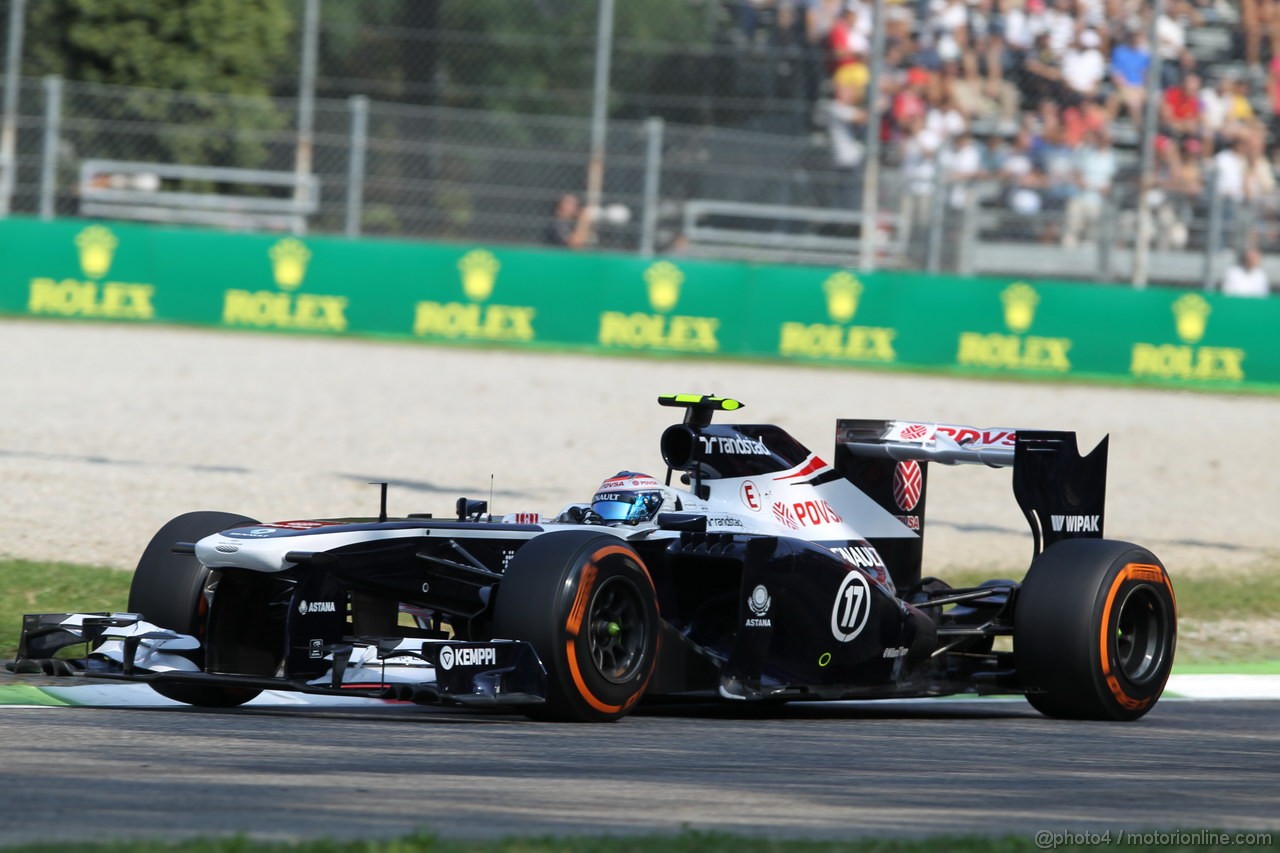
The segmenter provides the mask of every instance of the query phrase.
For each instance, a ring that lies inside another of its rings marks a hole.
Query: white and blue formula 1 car
[[[605,721],[620,719],[647,698],[765,702],[938,696],[961,693],[1020,693],[1049,717],[1136,720],[1154,707],[1170,672],[1176,644],[1176,607],[1168,573],[1148,549],[1103,537],[1107,441],[1082,458],[1073,433],[966,427],[918,421],[838,420],[830,463],[811,452],[777,425],[712,422],[744,407],[734,399],[676,394],[658,400],[684,413],[660,438],[665,478],[625,470],[605,480],[590,504],[571,505],[552,518],[533,513],[494,519],[483,502],[460,497],[452,517],[387,516],[385,487],[378,517],[264,523],[224,512],[193,512],[175,518],[159,531],[140,558],[125,613],[28,615],[14,670],[142,681],[164,696],[202,706],[237,706],[267,688],[463,705],[510,706],[538,719]],[[1014,497],[1032,528],[1033,556],[1025,577],[958,589],[921,572],[927,485],[931,464],[1012,467]],[[58,650],[84,643],[85,657],[70,661]]]

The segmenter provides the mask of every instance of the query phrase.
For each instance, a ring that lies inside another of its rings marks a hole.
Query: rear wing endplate
[[[1075,432],[1000,428],[978,428],[958,425],[894,420],[838,420],[836,432],[837,457],[849,460],[841,472],[860,487],[886,481],[898,484],[893,490],[863,488],[890,511],[900,515],[906,509],[901,503],[903,475],[897,466],[910,462],[924,469],[930,461],[945,464],[980,464],[995,468],[1013,467],[1013,493],[1033,533],[1035,555],[1059,540],[1074,538],[1102,538],[1104,524],[1108,436],[1086,455],[1080,455]],[[923,534],[923,471],[912,475],[912,482],[918,483],[918,528]]]

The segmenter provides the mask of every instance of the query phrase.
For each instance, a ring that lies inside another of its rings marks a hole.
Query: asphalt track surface
[[[1280,830],[1275,772],[1280,763],[1280,702],[1164,702],[1137,724],[1054,721],[1041,717],[1019,700],[792,705],[770,711],[721,706],[649,710],[609,726],[537,724],[515,716],[403,706],[215,711],[191,709],[0,708],[5,743],[0,760],[0,845],[96,839],[177,838],[243,833],[262,839],[383,838],[424,830],[451,837],[639,832],[713,829],[759,836],[838,838],[956,833],[1034,836],[1037,831],[1135,831],[1154,828]]]

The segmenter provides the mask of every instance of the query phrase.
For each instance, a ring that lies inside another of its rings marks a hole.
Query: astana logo
[[[1011,285],[1001,292],[1000,297],[1004,307],[1004,320],[1007,327],[1015,333],[1022,333],[1027,331],[1034,321],[1036,308],[1040,298],[1034,289],[1026,283],[1020,282]]]
[[[853,319],[857,311],[863,286],[853,275],[842,271],[832,275],[823,284],[827,302],[827,308],[830,318],[836,323],[846,323]]]
[[[650,304],[655,311],[667,313],[676,305],[685,276],[674,264],[666,261],[659,261],[650,266],[644,273]]]
[[[306,274],[308,264],[312,254],[302,242],[294,238],[285,238],[273,245],[269,252],[275,283],[284,290],[293,290],[301,285]]]
[[[1208,315],[1213,311],[1208,302],[1199,294],[1188,294],[1179,298],[1172,304],[1171,309],[1175,317],[1175,327],[1179,338],[1186,344],[1197,344],[1205,334]]]
[[[85,276],[92,279],[100,279],[107,274],[113,261],[114,253],[119,241],[108,229],[100,225],[92,225],[81,231],[75,239],[80,264]]]
[[[458,261],[457,266],[461,276],[463,291],[468,298],[475,302],[482,302],[488,299],[492,293],[501,264],[493,254],[483,249],[476,249],[469,252]]]

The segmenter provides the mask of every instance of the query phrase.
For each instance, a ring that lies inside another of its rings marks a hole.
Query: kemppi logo
[[[496,665],[496,649],[492,647],[465,647],[456,649],[450,646],[443,646],[440,650],[438,656],[439,667],[447,671],[455,667],[468,666]]]

